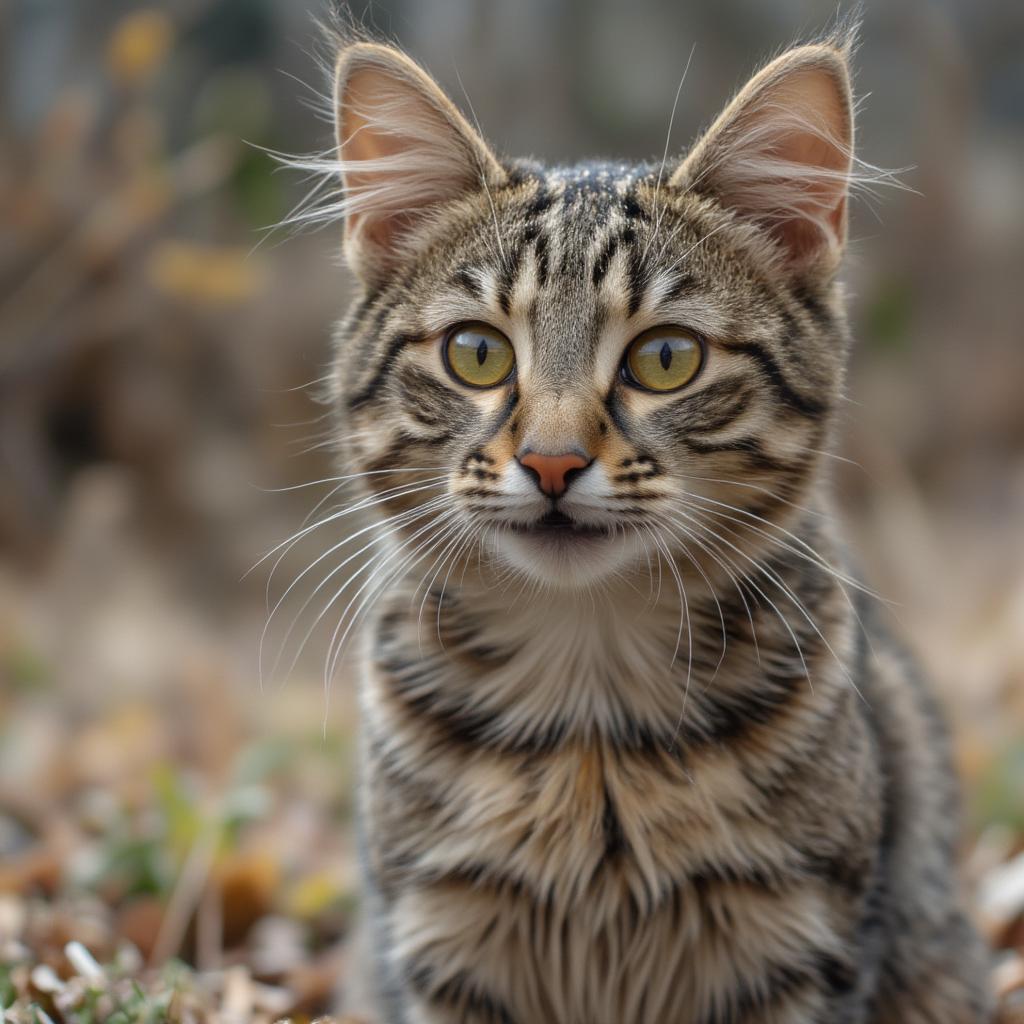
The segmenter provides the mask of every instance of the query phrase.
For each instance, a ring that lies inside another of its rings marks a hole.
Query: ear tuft
[[[789,267],[806,272],[833,272],[838,264],[846,238],[848,192],[853,172],[853,108],[847,61],[848,45],[819,44],[794,48],[768,65],[745,86],[692,151],[671,180],[674,185],[707,196],[769,230]]]
[[[337,62],[334,93],[338,162],[344,193],[342,205],[346,223],[346,257],[355,271],[368,280],[387,272],[407,255],[417,229],[437,206],[505,180],[503,170],[487,146],[436,84],[418,65],[395,49],[374,43],[356,43],[343,50]]]

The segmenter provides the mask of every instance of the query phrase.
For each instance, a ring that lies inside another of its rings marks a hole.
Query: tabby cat
[[[428,75],[397,49],[362,40],[341,47],[334,90],[345,256],[361,290],[339,331],[331,389],[367,505],[381,518],[360,605],[374,608],[361,677],[360,841],[366,898],[357,961],[346,971],[349,1008],[383,1024],[968,1024],[989,1020],[986,955],[965,916],[953,874],[957,803],[947,735],[929,692],[845,566],[822,464],[841,397],[849,337],[837,275],[846,236],[848,190],[864,177],[855,160],[847,37],[794,47],[757,73],[686,156],[649,165],[592,162],[566,168],[498,158]]]

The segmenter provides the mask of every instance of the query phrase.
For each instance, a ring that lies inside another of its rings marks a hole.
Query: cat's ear
[[[355,272],[368,282],[383,276],[404,258],[412,242],[411,237],[438,205],[504,180],[504,172],[488,147],[432,79],[410,59],[388,46],[360,42],[343,49],[337,62],[334,95],[338,163],[344,192],[341,208],[345,217],[345,257]]]
[[[762,225],[776,239],[787,265],[797,273],[830,274],[836,269],[846,240],[848,191],[853,163],[853,111],[846,45],[817,44],[794,48],[767,65],[739,93],[685,159],[673,177],[672,185],[708,196],[741,216]]]

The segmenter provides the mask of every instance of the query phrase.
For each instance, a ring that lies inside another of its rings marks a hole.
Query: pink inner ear
[[[840,245],[845,235],[847,188],[852,161],[851,146],[851,128],[845,98],[832,74],[816,68],[790,74],[776,88],[769,88],[762,102],[757,104],[749,116],[749,127],[768,129],[768,139],[775,135],[763,156],[776,162],[774,186],[780,217],[772,229],[794,259],[802,260],[824,244]],[[763,200],[771,204],[773,186],[766,180]]]
[[[772,106],[789,110],[807,124],[809,130],[805,133],[794,133],[789,158],[799,162],[827,166],[839,171],[848,166],[851,131],[844,98],[833,75],[826,70],[815,68],[789,74],[777,87],[768,90],[766,99]]]
[[[427,221],[431,208],[479,189],[484,176],[497,182],[502,171],[488,149],[431,79],[400,54],[367,44],[340,65],[337,92],[339,171],[343,181],[344,197],[339,205],[346,219],[346,254],[370,274],[403,258],[417,227]]]
[[[818,252],[825,245],[838,244],[844,233],[845,215],[845,201],[841,201],[824,219],[825,229],[817,222],[795,218],[782,221],[772,228],[772,234],[780,240],[795,263],[803,262]]]
[[[785,54],[758,74],[730,104],[673,177],[673,183],[709,195],[742,218],[749,219],[773,235],[786,262],[823,270],[835,267],[845,239],[848,190],[852,173],[852,111],[843,55],[824,46],[812,46]]]
[[[346,191],[354,197],[371,197],[375,187],[380,188],[383,184],[379,161],[391,157],[399,157],[410,142],[395,132],[384,131],[370,119],[370,112],[386,105],[388,96],[396,91],[393,79],[374,68],[355,70],[347,79],[339,135]],[[348,220],[350,231],[363,233],[367,240],[386,248],[392,239],[395,215],[380,208],[374,216],[368,216],[377,205],[372,200],[364,203],[354,202]]]
[[[345,255],[350,267],[366,281],[379,279],[408,257],[425,241],[436,208],[505,182],[506,172],[482,139],[428,74],[400,51],[379,44],[360,42],[347,47],[339,56],[335,82],[335,113],[337,132],[336,172],[341,178],[341,196],[330,208],[345,219]]]

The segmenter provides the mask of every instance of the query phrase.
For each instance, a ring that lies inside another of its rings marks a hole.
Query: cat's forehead
[[[591,160],[570,165],[541,166],[533,164],[519,166],[513,174],[513,181],[526,184],[545,209],[555,212],[558,220],[568,225],[573,223],[590,225],[606,221],[613,212],[632,216],[643,215],[635,199],[644,186],[654,186],[658,172],[648,165],[614,161]]]
[[[466,305],[466,319],[485,319],[517,339],[532,365],[546,381],[587,379],[602,341],[610,338],[620,347],[631,327],[652,325],[666,316],[661,307],[692,279],[692,267],[678,264],[675,251],[690,235],[667,208],[669,187],[659,180],[659,166],[612,161],[589,161],[569,166],[517,165],[505,194],[498,193],[480,214],[480,230],[462,236],[472,247],[472,257],[462,248],[456,280],[474,293],[469,303],[480,301],[473,316]],[[437,322],[452,314],[450,307],[436,308]]]
[[[701,258],[693,244],[712,235],[702,217],[689,217],[690,201],[667,185],[667,176],[657,164],[635,164],[617,161],[589,161],[568,166],[546,166],[524,161],[512,165],[506,187],[482,195],[461,226],[421,264],[415,303],[426,334],[444,329],[454,320],[483,320],[524,341],[549,373],[556,367],[547,365],[558,353],[558,370],[575,373],[592,361],[601,337],[660,323],[684,311],[695,329],[713,330],[720,322],[706,313],[714,304],[704,292],[717,289],[694,264]],[[580,365],[564,365],[569,352]]]

